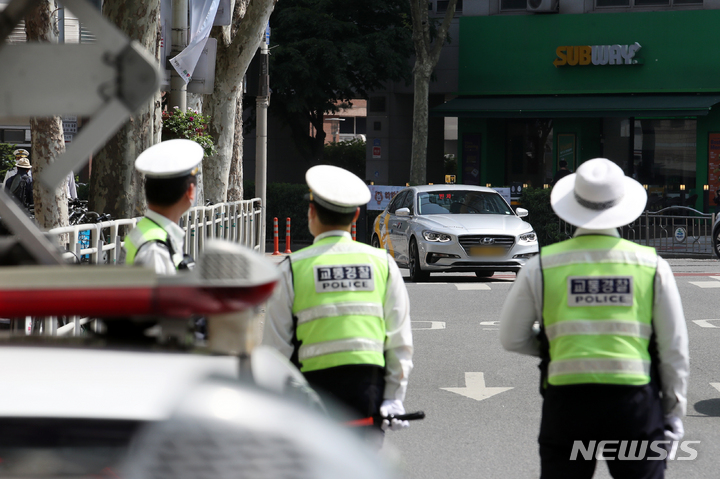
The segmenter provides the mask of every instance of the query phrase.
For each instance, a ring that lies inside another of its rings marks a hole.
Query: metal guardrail
[[[250,200],[213,205],[205,207],[196,207],[191,209],[183,215],[180,221],[180,225],[186,231],[185,240],[185,252],[195,258],[202,250],[207,239],[222,239],[243,245],[256,251],[260,250],[261,201],[258,197]]]
[[[652,212],[646,211],[632,223],[619,228],[621,237],[642,245],[654,247],[661,256],[694,257],[701,258],[706,257],[710,258],[714,257],[712,233],[716,218],[716,213],[703,213],[690,207],[678,206],[673,206]],[[560,219],[560,232],[570,239],[574,231],[574,227]]]
[[[62,235],[67,235],[67,239],[64,243],[65,251],[75,256],[80,263],[82,259],[91,264],[118,264],[124,242],[124,238],[131,229],[135,227],[140,218],[132,218],[130,219],[122,219],[90,224],[82,224],[51,229],[48,233],[54,236],[62,237]]]
[[[259,252],[261,205],[259,197],[254,199],[208,206],[200,206],[192,208],[181,217],[179,224],[185,231],[185,252],[196,258],[202,250],[207,239],[223,239],[244,245]],[[108,221],[92,224],[83,224],[51,229],[48,233],[52,236],[62,238],[67,235],[62,241],[67,253],[75,256],[78,260],[92,264],[119,264],[125,237],[141,218],[131,218]]]
[[[241,244],[256,251],[260,250],[261,204],[259,197],[249,200],[192,208],[182,216],[179,224],[185,231],[185,252],[196,258],[202,250],[207,239],[223,239]],[[48,232],[51,236],[62,239],[67,253],[81,261],[91,264],[119,264],[125,237],[141,218],[131,218],[108,221],[92,224],[82,224],[53,229]],[[55,317],[37,318],[27,317],[24,321],[24,334],[63,335],[80,335],[82,326],[97,328],[97,323],[91,318],[69,317]]]

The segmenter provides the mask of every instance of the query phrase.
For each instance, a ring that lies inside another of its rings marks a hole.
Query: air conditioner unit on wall
[[[539,13],[557,13],[559,9],[559,0],[527,0],[527,11]]]

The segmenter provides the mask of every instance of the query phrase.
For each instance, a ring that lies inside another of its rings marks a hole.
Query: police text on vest
[[[373,273],[373,267],[369,264],[356,264],[354,265],[339,265],[315,266],[314,269],[315,288],[317,293],[332,292],[361,291],[374,291],[375,287]]]
[[[633,307],[633,276],[625,276],[601,277],[597,276],[589,277],[580,277],[574,276],[568,278],[568,306],[573,307],[604,306],[608,306]]]

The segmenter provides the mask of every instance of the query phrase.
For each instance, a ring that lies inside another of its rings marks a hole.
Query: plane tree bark
[[[243,77],[264,36],[266,26],[277,0],[235,0],[231,5],[233,13],[231,26],[214,27],[210,35],[218,40],[214,93],[203,97],[203,114],[209,115],[211,120],[209,130],[215,141],[216,147],[216,155],[204,158],[202,167],[205,199],[216,203],[242,199],[242,111]],[[231,192],[228,196],[228,186],[232,185]]]
[[[99,213],[108,213],[114,218],[129,218],[143,215],[146,207],[143,177],[134,169],[134,161],[141,152],[160,141],[161,123],[161,103],[160,92],[157,92],[151,100],[135,114],[129,120],[92,159],[92,172],[90,180],[89,208]],[[160,27],[160,0],[104,0],[103,5],[103,15],[132,39],[136,40],[153,56],[159,61]]]
[[[54,190],[50,190],[37,180],[43,170],[65,151],[64,137],[61,117],[56,116],[45,118],[30,118],[31,134],[31,156],[32,172],[34,180],[33,187],[34,214],[37,222],[41,228],[49,229],[68,225],[67,180]],[[28,42],[57,42],[58,34],[57,28],[51,15],[57,8],[56,0],[43,0],[38,5],[25,19],[25,25]]]
[[[416,185],[425,184],[427,180],[427,154],[428,132],[429,98],[430,83],[432,74],[437,64],[455,12],[457,0],[449,0],[446,12],[440,27],[433,33],[427,0],[410,0],[412,25],[413,31],[412,35],[416,58],[413,70],[414,96],[410,183]]]

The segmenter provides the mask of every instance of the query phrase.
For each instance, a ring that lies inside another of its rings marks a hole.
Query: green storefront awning
[[[667,95],[574,95],[528,96],[460,97],[449,101],[430,110],[431,116],[486,118],[551,118],[574,117],[582,118],[599,117],[670,117],[705,116],[715,104],[720,103],[720,94],[706,95]]]

